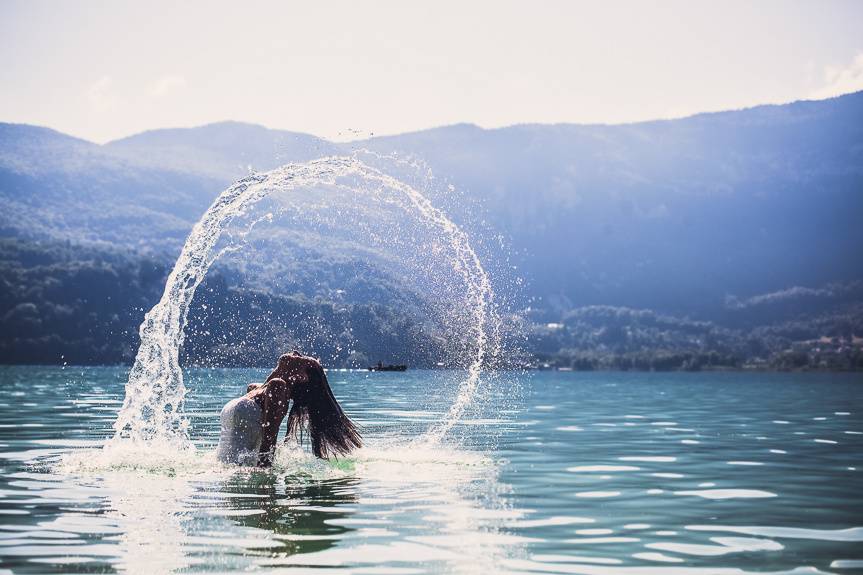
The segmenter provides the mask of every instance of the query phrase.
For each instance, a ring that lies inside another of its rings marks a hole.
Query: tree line
[[[545,367],[587,370],[819,369],[838,370],[863,370],[863,302],[843,296],[830,305],[803,300],[795,309],[783,298],[784,314],[769,313],[766,323],[753,323],[758,314],[749,306],[735,305],[729,313],[747,313],[748,325],[732,317],[725,324],[668,315],[649,310],[610,306],[586,306],[566,310],[550,322],[548,313],[530,309],[507,317],[509,341],[519,339],[520,353],[509,355],[511,367]],[[313,293],[296,285],[279,294],[261,284],[246,285],[230,268],[214,269],[198,289],[190,313],[182,359],[187,365],[224,366],[255,366],[269,364],[275,351],[296,348],[323,357],[331,366],[362,367],[381,361],[428,367],[451,364],[453,339],[422,315],[422,306],[406,294],[398,295],[391,278],[354,270],[332,271],[323,260],[315,265],[317,286]],[[31,364],[131,364],[138,347],[138,329],[146,313],[160,298],[170,266],[165,257],[145,256],[123,248],[76,244],[65,241],[37,241],[5,237],[0,240],[0,362]],[[342,297],[338,286],[344,277],[362,276],[359,297]]]

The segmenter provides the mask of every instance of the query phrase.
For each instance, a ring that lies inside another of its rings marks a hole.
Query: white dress
[[[263,436],[263,413],[260,407],[254,400],[245,397],[241,397],[229,401],[223,408],[220,415],[221,428],[219,444],[217,450],[217,457],[221,462],[242,465],[257,465]]]

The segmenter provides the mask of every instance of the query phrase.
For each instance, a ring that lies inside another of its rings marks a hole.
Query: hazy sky
[[[40,124],[100,142],[152,128],[196,125],[230,119],[339,139],[409,131],[462,121],[492,127],[529,122],[615,123],[827,96],[863,89],[863,1],[594,1],[454,1],[297,2],[19,1],[0,0],[0,121]]]

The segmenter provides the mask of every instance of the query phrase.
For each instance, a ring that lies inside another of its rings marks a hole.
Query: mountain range
[[[728,330],[737,338],[781,324],[821,321],[822,334],[809,331],[799,337],[853,338],[861,335],[859,309],[863,269],[863,91],[828,100],[799,102],[626,125],[521,125],[491,130],[465,124],[347,143],[334,143],[309,135],[232,122],[192,128],[156,130],[99,145],[36,126],[0,123],[0,233],[4,292],[0,296],[0,321],[4,321],[0,360],[48,361],[44,350],[27,356],[29,343],[16,342],[23,315],[39,316],[41,304],[28,282],[38,282],[62,268],[121,261],[140,271],[143,260],[165,272],[192,226],[223,188],[248,173],[329,155],[356,154],[361,158],[396,157],[420,162],[435,179],[392,161],[394,175],[419,181],[428,197],[468,231],[518,314],[536,326],[578,320],[581,330],[605,330],[607,325],[586,325],[583,310],[612,308],[639,310]],[[623,336],[623,347],[534,332],[535,340],[555,343],[541,352],[552,358],[567,346],[594,345],[594,351],[622,354],[651,349],[649,342]],[[299,278],[286,293],[269,295],[328,299],[347,275],[334,272],[323,286],[313,278]],[[41,316],[37,338],[59,347],[72,337],[49,333],[57,320]],[[353,299],[351,305],[386,305],[395,291],[387,289],[377,295]],[[119,361],[129,356],[110,352],[88,358],[84,344],[76,361]],[[341,254],[319,253],[317,257],[341,267],[360,265]],[[158,294],[159,279],[153,280],[134,308],[142,308]],[[777,334],[782,341],[762,355],[788,348],[801,339]],[[78,305],[53,294],[55,307]],[[722,352],[754,355],[728,344]],[[127,311],[128,323],[134,323],[141,311]],[[826,313],[846,327],[823,322]],[[133,329],[124,344],[134,348]]]

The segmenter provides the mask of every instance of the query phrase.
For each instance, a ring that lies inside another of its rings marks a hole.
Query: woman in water
[[[279,428],[284,418],[288,414],[288,426],[285,441],[292,437],[301,442],[304,428],[308,428],[313,452],[317,457],[328,459],[332,456],[345,455],[362,444],[356,425],[347,417],[333,395],[321,364],[316,360],[294,352],[280,356],[276,369],[268,376],[265,384],[249,384],[246,395],[227,402],[221,413],[221,431],[217,457],[227,463],[267,466],[271,464]],[[293,403],[289,412],[288,405],[292,399]]]

